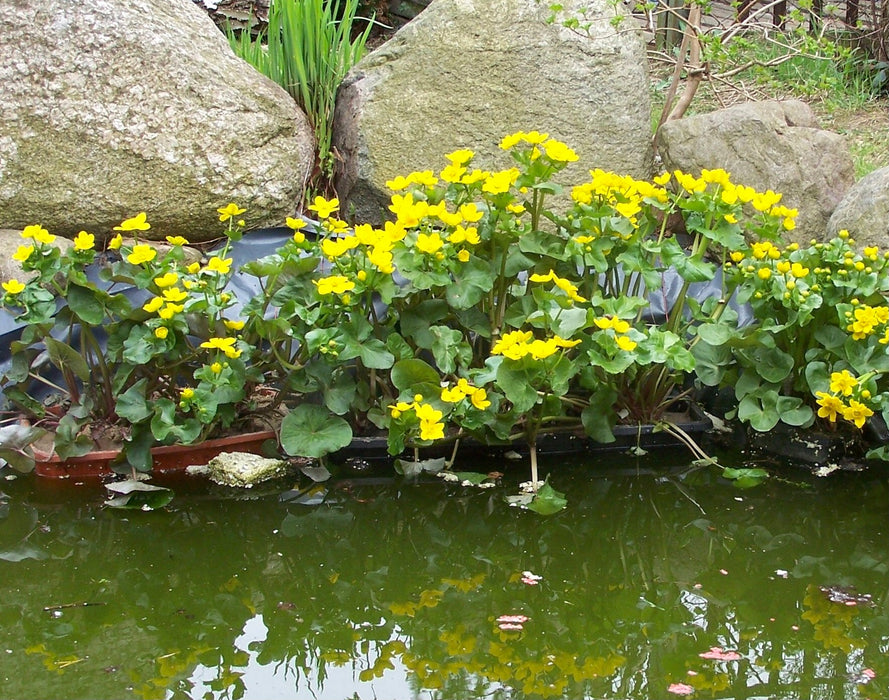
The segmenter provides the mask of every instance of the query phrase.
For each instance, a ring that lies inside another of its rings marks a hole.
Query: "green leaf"
[[[492,289],[493,279],[489,265],[484,261],[472,256],[469,261],[463,264],[454,276],[454,283],[449,286],[446,291],[446,299],[453,308],[463,310],[473,307]]]
[[[729,342],[735,336],[735,330],[726,324],[716,323],[706,323],[697,327],[697,332],[702,341],[713,346],[721,346]]]
[[[406,460],[398,459],[394,460],[394,467],[396,472],[408,478],[415,478],[424,472],[433,473],[441,472],[446,466],[446,458],[433,458],[425,460]]]
[[[767,432],[776,426],[780,419],[777,409],[778,395],[776,391],[769,390],[761,397],[751,394],[746,395],[740,402],[738,406],[738,419],[749,424],[755,430],[759,432]]]
[[[153,411],[148,405],[147,399],[145,395],[147,390],[147,378],[142,378],[135,383],[126,391],[122,394],[118,396],[115,410],[118,416],[132,423],[138,423],[147,419],[153,415]]]
[[[390,375],[393,385],[401,392],[407,391],[416,385],[421,383],[432,384],[439,384],[441,380],[439,372],[426,362],[417,358],[398,361],[391,369]]]
[[[592,393],[589,398],[589,405],[582,410],[581,418],[585,433],[595,441],[604,444],[612,443],[616,440],[613,429],[618,419],[613,407],[617,396],[617,391],[609,386],[603,386]]]
[[[538,402],[538,394],[533,382],[533,373],[519,367],[515,367],[513,362],[505,361],[498,367],[496,381],[497,385],[512,403],[516,413],[523,413],[531,409]]]
[[[701,383],[707,386],[719,386],[731,364],[731,349],[721,345],[712,345],[707,342],[698,342],[691,351],[695,359],[695,373]]]
[[[452,374],[458,366],[467,366],[471,362],[472,354],[471,349],[463,339],[463,335],[460,331],[443,326],[434,326],[429,328],[433,339],[431,349],[436,363],[441,372],[445,374]]]
[[[51,337],[47,336],[44,340],[47,350],[50,359],[54,365],[64,372],[71,372],[79,379],[84,382],[88,382],[90,378],[90,371],[85,359],[77,350],[66,344]]]
[[[104,292],[101,292],[97,289],[80,286],[72,283],[68,287],[66,298],[67,303],[72,312],[84,322],[91,326],[100,326],[105,316],[103,304],[98,299],[108,295]]]
[[[778,413],[782,422],[791,426],[806,427],[812,423],[814,419],[814,412],[810,406],[804,404],[802,399],[798,397],[779,396],[776,407]]]
[[[284,417],[281,427],[281,444],[287,455],[320,458],[349,445],[352,439],[352,428],[343,418],[331,415],[326,408],[311,404],[302,404],[291,411]]]
[[[62,417],[56,428],[54,445],[56,454],[62,459],[82,456],[95,449],[95,445],[89,436],[81,432],[86,424],[86,420],[77,420],[69,413]]]
[[[675,268],[677,272],[686,282],[704,282],[712,280],[715,275],[715,266],[698,256],[689,256],[674,238],[664,240],[661,250],[663,258],[666,264]]]
[[[751,488],[758,485],[768,478],[769,474],[766,470],[759,468],[729,468],[727,467],[723,469],[722,476],[727,479],[732,480],[735,487],[741,489]]]
[[[532,500],[524,507],[541,515],[552,515],[564,509],[567,505],[567,500],[564,493],[557,491],[550,486],[547,479],[534,496]]]
[[[519,239],[519,248],[523,253],[535,254],[561,261],[567,260],[569,256],[566,252],[566,241],[553,233],[538,230],[522,235]]]
[[[172,501],[174,494],[171,489],[150,484],[132,479],[125,481],[107,483],[105,488],[117,495],[104,502],[107,507],[147,511],[156,510],[164,507]]]

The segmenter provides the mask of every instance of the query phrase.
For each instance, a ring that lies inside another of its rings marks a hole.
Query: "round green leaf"
[[[281,444],[286,453],[292,456],[319,458],[349,445],[352,439],[352,431],[350,426],[344,419],[330,414],[326,408],[311,404],[304,404],[297,407],[283,418],[281,429]]]

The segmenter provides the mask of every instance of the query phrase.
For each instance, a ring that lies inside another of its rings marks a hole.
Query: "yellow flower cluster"
[[[412,411],[419,421],[420,432],[419,436],[421,440],[435,440],[444,438],[444,425],[442,421],[443,413],[427,403],[423,403],[423,395],[416,394],[412,403],[400,402],[389,406],[390,412],[393,419],[400,419],[404,413]]]
[[[625,351],[631,352],[639,345],[626,334],[630,331],[632,327],[630,323],[622,319],[607,316],[595,318],[593,322],[599,328],[603,330],[613,330],[615,339],[618,347]]]
[[[861,304],[856,306],[853,311],[846,314],[850,321],[846,328],[852,335],[853,339],[860,340],[868,337],[876,332],[883,326],[884,334],[878,341],[884,345],[889,344],[889,306],[872,306]]]
[[[441,394],[441,400],[447,403],[459,403],[468,397],[474,407],[480,410],[484,410],[492,404],[488,399],[486,390],[482,388],[473,387],[465,378],[461,378],[453,388],[449,387],[443,387]]]
[[[867,418],[873,415],[873,410],[852,396],[856,393],[858,398],[866,400],[870,398],[870,392],[860,387],[859,379],[846,370],[840,372],[833,372],[830,379],[829,392],[820,391],[815,393],[819,407],[817,415],[832,422],[836,422],[838,416],[854,424],[858,428],[862,428]]]
[[[573,188],[571,194],[573,200],[581,205],[605,204],[636,226],[637,216],[642,209],[646,199],[654,200],[662,203],[669,200],[668,192],[662,187],[647,181],[635,179],[629,176],[623,176],[600,169],[590,171],[591,180]],[[628,239],[633,234],[628,234],[623,237]]]
[[[540,360],[551,356],[561,349],[573,347],[580,344],[581,340],[567,340],[557,336],[543,340],[534,338],[531,331],[516,330],[506,333],[495,342],[491,350],[491,355],[501,355],[513,360],[518,360],[529,355],[535,360]]]
[[[726,265],[728,269],[734,264],[738,265],[738,271],[745,277],[755,277],[762,281],[777,280],[778,284],[777,290],[780,294],[783,288],[783,299],[805,300],[815,291],[819,291],[820,287],[814,279],[810,269],[800,262],[790,260],[790,256],[799,249],[798,244],[791,244],[782,249],[769,241],[753,242],[750,248],[749,257],[739,250],[730,253],[730,261]],[[760,290],[755,293],[756,298],[762,298],[763,294]]]

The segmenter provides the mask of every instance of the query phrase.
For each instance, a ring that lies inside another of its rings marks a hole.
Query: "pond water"
[[[558,459],[542,466],[569,499],[568,509],[550,518],[508,507],[503,500],[525,474],[510,469],[501,488],[484,491],[433,481],[414,484],[361,476],[329,484],[298,503],[280,488],[233,491],[197,480],[177,485],[177,496],[163,512],[123,512],[104,509],[99,490],[24,478],[2,483],[0,502],[0,698],[297,698],[381,700],[484,698],[608,698],[656,700],[694,691],[691,698],[806,698],[821,700],[889,697],[889,570],[889,479],[883,467],[819,478],[791,469],[753,489],[739,491],[712,469],[689,471],[687,454],[668,452],[641,458],[591,458],[584,464]],[[499,629],[503,615],[527,617],[520,630]]]

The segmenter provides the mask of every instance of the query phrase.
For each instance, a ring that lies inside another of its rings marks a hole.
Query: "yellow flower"
[[[16,253],[13,254],[13,259],[19,262],[23,262],[27,260],[35,250],[34,246],[21,245],[17,249]]]
[[[93,249],[95,242],[95,236],[85,231],[80,231],[74,239],[73,244],[75,250],[82,251]]]
[[[218,362],[215,362],[211,364],[210,368],[213,373],[217,374],[221,373],[222,369],[223,369],[222,365]]]
[[[828,419],[832,422],[836,421],[837,415],[842,413],[846,408],[842,401],[827,392],[816,392],[817,403],[820,407],[817,413],[819,417]]]
[[[791,267],[791,273],[794,277],[801,278],[806,277],[809,273],[809,269],[805,267],[799,263],[793,263]]]
[[[355,236],[345,236],[341,238],[326,238],[321,241],[321,248],[322,252],[328,259],[332,261],[338,258],[350,250],[356,248],[359,244],[359,239]]]
[[[569,299],[579,302],[584,302],[586,299],[577,294],[577,287],[569,280],[557,276],[552,269],[546,275],[534,274],[529,277],[531,282],[543,282],[552,281],[557,287],[565,292]]]
[[[393,179],[385,182],[386,187],[393,191],[400,191],[405,189],[411,185],[411,181],[407,178],[403,176],[398,176]]]
[[[108,241],[107,248],[110,250],[118,250],[122,246],[123,240],[122,234],[118,233],[112,238]]]
[[[224,274],[228,274],[230,270],[233,259],[231,258],[222,259],[217,256],[213,256],[209,260],[205,270],[209,272]]]
[[[141,212],[134,217],[124,220],[119,226],[115,226],[112,230],[121,231],[142,231],[150,229],[150,225],[147,221],[147,216],[145,212]]]
[[[340,275],[335,275],[311,281],[316,285],[319,295],[338,294],[342,294],[355,288],[355,283],[344,276]]]
[[[155,249],[151,246],[146,244],[137,244],[126,258],[129,263],[136,265],[152,261],[156,257],[157,253]]]
[[[159,310],[164,304],[163,298],[158,296],[153,298],[142,307],[145,311],[149,313],[153,313]]]
[[[491,173],[486,180],[482,188],[484,192],[491,194],[499,194],[507,192],[518,178],[519,172],[515,167],[507,170]]]
[[[189,244],[188,240],[182,236],[177,235],[175,236],[166,236],[165,238],[167,242],[171,245],[176,246],[184,246]]]
[[[625,320],[616,318],[613,319],[611,327],[612,327],[616,334],[624,334],[628,332],[631,328],[631,324]]]
[[[771,268],[763,267],[758,270],[757,274],[760,279],[764,280],[768,280],[771,276]]]
[[[292,239],[295,243],[300,244],[305,242],[306,238],[304,234],[300,231],[295,231],[293,234]]]
[[[476,388],[470,396],[471,403],[474,407],[480,410],[484,410],[490,406],[491,404],[490,400],[488,400],[486,390],[483,388]]]
[[[470,255],[469,251],[463,249],[457,252],[457,257],[458,261],[464,263],[469,261]]]
[[[393,254],[388,250],[379,247],[375,247],[366,252],[368,261],[384,274],[391,274],[394,272],[393,259]]]
[[[450,164],[440,171],[440,177],[444,182],[453,183],[459,183],[464,174],[466,173],[467,169],[460,165]]]
[[[853,399],[849,401],[849,405],[843,409],[842,414],[844,419],[854,423],[858,429],[862,428],[867,418],[873,415],[873,411],[863,404]]]
[[[447,403],[457,403],[463,400],[466,395],[458,386],[453,388],[445,387],[443,388],[440,396],[441,400]]]
[[[184,400],[188,400],[194,397],[195,393],[193,389],[187,387],[182,389],[180,393],[180,397]]]
[[[167,338],[169,331],[165,326],[161,326],[155,329],[154,334],[157,338],[162,340]]]
[[[199,262],[195,262],[188,265],[186,269],[191,274],[195,274],[200,271],[201,266]]]
[[[435,440],[444,438],[444,424],[439,422],[422,419],[420,421],[420,434],[419,436],[421,440]]]
[[[41,225],[29,225],[23,229],[20,235],[22,239],[33,239],[47,235],[48,233]]]
[[[330,216],[323,222],[323,226],[326,231],[336,234],[341,233],[345,233],[349,227],[346,221]]]
[[[830,391],[836,394],[841,394],[845,396],[851,395],[854,389],[858,384],[858,380],[847,370],[842,370],[842,372],[832,372],[830,379]]]
[[[173,272],[167,272],[162,276],[155,278],[154,282],[158,287],[162,289],[174,285],[179,279],[177,274]]]
[[[576,153],[564,143],[555,139],[551,139],[542,144],[547,155],[551,160],[568,163],[577,161],[578,157]]]
[[[175,315],[182,312],[184,309],[183,305],[171,303],[166,303],[158,312],[159,317],[164,320],[170,320]]]
[[[520,131],[503,137],[500,142],[499,147],[503,150],[509,150],[523,140],[524,132]]]
[[[187,292],[177,287],[171,287],[163,290],[162,295],[165,302],[179,302],[184,300],[189,297]]]
[[[483,211],[479,210],[477,206],[473,201],[469,203],[466,203],[460,206],[458,210],[462,218],[468,223],[477,223],[483,216]]]
[[[744,253],[737,251],[733,251],[730,255],[731,260],[736,263],[741,262],[744,258]]]
[[[462,166],[469,162],[474,156],[474,151],[467,149],[459,149],[445,156],[446,159],[450,161],[453,165]]]
[[[495,342],[491,350],[492,355],[502,354],[509,357],[514,348],[522,345],[533,338],[533,333],[530,331],[526,331],[516,330],[505,334]],[[523,352],[518,356],[520,357],[525,353]],[[513,359],[519,359],[514,356]]]
[[[340,204],[338,199],[336,198],[328,200],[319,195],[315,197],[314,202],[307,207],[311,211],[316,212],[321,219],[329,217],[333,212],[338,210]]]
[[[426,187],[433,187],[438,183],[438,179],[434,175],[431,170],[425,170],[408,174],[408,178],[412,184],[417,184]]]
[[[224,319],[223,322],[226,328],[230,330],[237,331],[242,330],[245,325],[245,321],[241,320],[232,320]]]
[[[615,338],[617,344],[621,349],[629,352],[633,350],[637,347],[637,343],[631,340],[628,336],[620,335]]]
[[[432,254],[441,249],[444,243],[437,231],[431,234],[420,233],[417,237],[416,245],[417,249],[426,254]]]
[[[234,203],[229,203],[224,207],[217,209],[219,215],[219,219],[222,223],[228,220],[245,212],[247,210],[239,207]]]
[[[2,287],[8,295],[14,296],[20,294],[26,287],[26,285],[15,279],[11,279],[8,281],[2,283]]]
[[[297,231],[307,226],[307,222],[301,218],[297,218],[287,217],[286,222],[287,227],[291,228],[292,230]]]
[[[242,351],[234,349],[235,338],[230,338],[211,337],[200,345],[201,348],[210,349],[214,349],[222,351],[226,356],[233,359],[239,357]]]
[[[735,224],[738,220],[737,219],[733,214],[729,213],[724,215],[724,219],[727,223],[731,224]]]

